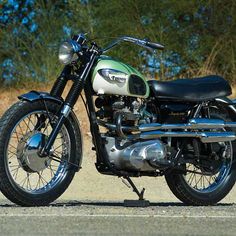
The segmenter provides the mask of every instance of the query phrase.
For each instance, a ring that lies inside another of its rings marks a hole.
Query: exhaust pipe
[[[236,136],[234,132],[209,132],[201,131],[203,132],[197,131],[199,132],[187,131],[188,130],[195,130],[200,129],[204,130],[209,129],[220,129],[228,127],[236,127],[236,122],[225,122],[224,120],[216,119],[210,119],[199,118],[195,119],[190,119],[188,123],[182,124],[160,124],[156,123],[152,124],[144,124],[139,126],[140,135],[140,139],[148,139],[164,137],[192,137],[199,138],[203,143],[222,142],[232,141],[236,139]],[[173,130],[175,129],[185,130],[183,131],[176,131],[174,132],[172,131],[164,132],[160,130]]]
[[[236,127],[236,122],[225,122],[224,120],[216,119],[212,119],[199,118],[195,119],[190,119],[188,123],[178,124],[165,124],[155,123],[147,124],[143,124],[138,127],[139,131],[143,132],[147,131],[162,130],[183,129],[219,129],[229,127]]]
[[[130,140],[137,139],[141,139],[146,140],[159,138],[166,137],[183,137],[200,138],[200,139],[203,143],[222,142],[232,141],[236,139],[236,135],[232,132],[171,132],[155,131],[151,131],[149,132],[145,132],[138,134],[130,135],[126,137]]]
[[[150,139],[154,139],[164,137],[184,137],[199,138],[204,143],[220,142],[224,142],[236,140],[236,136],[234,132],[220,132],[198,131],[191,131],[194,130],[221,129],[229,127],[236,128],[236,122],[226,122],[223,120],[217,119],[213,119],[198,118],[194,119],[190,119],[188,123],[178,124],[161,124],[159,123],[143,124],[139,126],[125,126],[110,124],[104,122],[99,121],[99,125],[101,125],[107,128],[112,130],[116,130],[118,134],[123,131],[135,132],[139,132],[139,133],[126,136],[124,134],[122,138],[126,138],[130,140],[139,139],[147,140]],[[182,130],[180,131],[171,131],[173,130]],[[167,129],[169,131],[163,131]]]

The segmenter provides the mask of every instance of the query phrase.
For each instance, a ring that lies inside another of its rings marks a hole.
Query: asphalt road
[[[193,207],[185,206],[180,203],[153,203],[147,208],[124,207],[122,202],[56,202],[48,207],[30,208],[24,208],[13,205],[3,199],[0,203],[0,235],[215,235],[235,235],[236,229],[236,204],[221,204],[211,207]]]

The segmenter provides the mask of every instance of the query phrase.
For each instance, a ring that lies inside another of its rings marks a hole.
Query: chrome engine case
[[[109,158],[110,162],[115,165],[116,168],[120,170],[146,171],[153,171],[158,169],[158,162],[162,162],[166,157],[166,148],[164,144],[158,139],[149,141],[139,142],[132,144],[125,143],[121,145],[114,137],[106,137],[106,148]]]

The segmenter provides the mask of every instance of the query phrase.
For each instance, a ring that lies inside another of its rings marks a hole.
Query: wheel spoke
[[[191,185],[194,177],[194,173],[191,173],[190,178],[189,177],[188,181],[190,184]]]
[[[211,185],[210,181],[208,179],[205,175],[203,175],[209,185]]]
[[[196,183],[194,187],[195,188],[197,188],[199,183],[201,180],[202,176],[201,176]],[[196,177],[196,174],[195,175]]]
[[[20,168],[20,166],[19,166],[14,170],[16,171],[12,170],[14,171],[13,176],[16,180],[17,178],[18,172]]]
[[[55,175],[55,173],[53,169],[52,168],[51,163],[47,168],[50,170],[51,178]]]
[[[13,152],[9,150],[7,151],[12,154],[14,157],[14,155],[17,156],[17,153]]]
[[[16,150],[17,150],[17,148],[11,144],[9,144],[9,146]]]
[[[54,149],[54,153],[55,151],[56,150],[63,146],[64,144],[62,142],[62,144],[58,146]]]
[[[31,116],[30,114],[30,117],[27,117],[29,121],[28,122],[28,126],[30,126],[29,122],[30,123],[31,123],[34,129],[36,125],[36,123],[34,124],[31,119],[32,114]]]
[[[21,181],[20,186],[23,187],[24,187],[25,184],[27,180],[28,176],[28,175]]]
[[[31,133],[31,130],[27,123],[26,122],[24,118],[23,121],[25,124],[27,128],[26,131],[26,133],[28,133],[28,129]]]
[[[18,128],[19,126],[22,136],[24,136],[24,133],[20,124],[19,122]]]
[[[8,160],[9,160],[13,157],[17,155],[14,154],[10,156],[8,156]]]
[[[29,173],[27,173],[28,178],[27,179],[27,189],[32,190],[31,183],[30,182]]]

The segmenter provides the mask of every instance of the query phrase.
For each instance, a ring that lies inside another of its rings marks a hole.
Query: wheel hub
[[[38,154],[41,149],[44,145],[46,141],[46,135],[42,134],[43,133],[33,131],[26,134],[19,142],[17,148],[17,158],[22,168],[28,172],[39,172],[47,168],[51,161],[48,156],[44,157],[40,157]]]
[[[225,143],[213,143],[212,146],[212,152],[210,156],[208,158],[204,159],[200,159],[200,168],[202,172],[206,174],[213,175],[219,172],[222,166],[222,162],[226,159],[230,159],[231,157],[231,150],[229,144]],[[203,166],[201,165],[202,163],[203,165]]]

